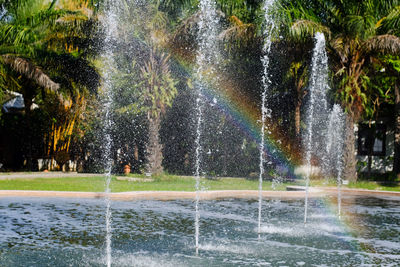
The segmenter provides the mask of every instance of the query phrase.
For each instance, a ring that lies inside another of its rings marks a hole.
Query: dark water
[[[334,214],[335,210],[331,199],[311,199],[309,224],[303,225],[303,209],[304,201],[265,201],[263,213],[263,233],[259,241],[256,234],[258,205],[256,201],[238,200],[204,201],[201,205],[201,221],[200,254],[196,257],[194,249],[194,203],[190,201],[151,201],[113,202],[113,228],[112,247],[113,266],[313,266],[400,266],[400,199],[390,198],[362,198],[346,197],[343,202],[344,216],[340,222]],[[43,198],[0,198],[0,266],[103,266],[105,262],[104,243],[105,227],[104,214],[105,206],[103,200],[95,200]]]

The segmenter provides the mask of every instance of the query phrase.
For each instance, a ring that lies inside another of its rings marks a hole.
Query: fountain
[[[264,55],[262,59],[263,67],[264,70],[262,78],[263,89],[262,93],[261,106],[261,128],[260,135],[261,137],[259,147],[260,156],[259,169],[259,198],[258,221],[258,234],[260,238],[261,225],[262,211],[262,187],[264,170],[265,156],[264,145],[265,147],[265,136],[266,120],[271,118],[271,111],[268,107],[268,101],[267,97],[268,93],[268,89],[271,83],[268,70],[269,66],[271,45],[272,43],[272,33],[275,26],[274,21],[271,14],[271,9],[275,1],[276,0],[266,0],[263,7],[266,26],[265,27],[264,34],[265,38],[264,42],[263,51]]]
[[[103,101],[104,121],[103,135],[104,137],[104,146],[103,151],[105,175],[105,203],[106,207],[105,216],[105,220],[106,234],[105,239],[106,265],[110,267],[112,259],[111,257],[112,253],[111,249],[112,229],[111,225],[112,223],[112,217],[110,191],[111,176],[113,163],[112,154],[112,145],[113,141],[111,135],[113,122],[111,117],[112,109],[112,105],[114,100],[112,79],[113,79],[114,54],[116,39],[118,38],[116,35],[118,31],[117,27],[118,23],[118,9],[119,1],[106,1],[105,6],[105,15],[102,26],[105,30],[104,49],[103,59],[104,63],[103,75],[104,81]]]
[[[400,198],[392,195],[367,196],[345,193],[341,194],[342,150],[344,125],[343,112],[339,105],[334,105],[328,118],[326,95],[328,88],[328,62],[325,50],[325,39],[322,33],[316,33],[308,100],[307,131],[305,137],[307,173],[304,216],[302,195],[283,191],[280,196],[272,195],[263,199],[262,190],[264,164],[272,159],[267,157],[264,137],[269,135],[268,124],[271,114],[269,93],[270,83],[269,77],[271,38],[275,26],[271,13],[274,0],[265,0],[264,8],[266,22],[262,62],[264,67],[261,113],[261,141],[255,147],[259,161],[258,190],[235,192],[234,198],[223,198],[202,200],[202,239],[200,243],[200,197],[202,193],[199,180],[204,173],[202,140],[205,118],[205,81],[211,77],[216,57],[218,22],[215,3],[211,0],[199,0],[198,48],[196,56],[195,85],[197,95],[196,104],[195,165],[194,174],[196,181],[194,231],[193,226],[193,195],[187,196],[192,192],[180,192],[180,197],[166,201],[164,197],[172,192],[162,192],[159,196],[145,199],[132,197],[134,192],[110,193],[113,142],[111,134],[113,123],[111,114],[114,96],[112,83],[116,40],[118,31],[120,1],[108,1],[103,23],[106,34],[104,39],[103,58],[105,67],[103,71],[104,143],[105,194],[99,193],[78,198],[54,197],[0,196],[0,266],[208,266],[258,266],[262,265],[283,266],[307,266],[333,264],[341,266],[371,265],[390,266],[400,261]],[[313,156],[323,159],[324,166],[332,167],[323,171],[336,176],[338,184],[338,214],[344,218],[340,220],[332,211],[334,204],[332,196],[309,198],[309,187]],[[262,214],[271,213],[268,225],[262,226]],[[193,249],[193,233],[195,237],[195,253]]]
[[[326,126],[327,103],[326,96],[329,88],[328,83],[328,58],[325,49],[325,38],[323,34],[318,32],[315,36],[315,47],[313,51],[310,82],[308,94],[309,101],[308,102],[307,119],[306,117],[307,130],[304,141],[306,150],[306,164],[307,168],[306,181],[306,190],[304,214],[304,223],[308,222],[307,221],[309,189],[310,177],[312,173],[312,156],[316,154],[321,156],[318,158],[324,158],[324,155],[320,155],[320,151],[324,151],[323,147],[325,139],[323,139]]]
[[[333,202],[315,199],[310,209],[311,214],[306,228],[302,223],[302,200],[284,200],[271,204],[269,208],[273,217],[269,222],[268,227],[263,227],[261,239],[253,237],[258,220],[254,216],[258,209],[257,200],[240,199],[210,200],[204,201],[201,250],[201,257],[194,257],[192,242],[193,238],[193,206],[191,200],[160,201],[127,201],[113,200],[113,221],[113,249],[112,266],[236,266],[240,265],[303,266],[334,264],[340,266],[355,266],[364,265],[394,266],[400,259],[400,231],[398,223],[400,219],[400,198],[384,197],[347,196],[343,196],[343,213],[348,220],[337,220],[337,215],[331,212]],[[104,204],[102,199],[5,197],[0,198],[0,266],[104,266],[103,231]]]
[[[341,176],[343,163],[342,162],[343,153],[344,133],[344,114],[341,108],[338,104],[335,104],[329,116],[329,122],[327,134],[327,142],[326,155],[328,155],[327,162],[323,165],[331,167],[326,173],[329,175],[336,174],[337,179],[338,195],[338,215],[340,219],[341,213],[341,183],[342,185]]]
[[[200,18],[198,24],[198,33],[197,37],[198,41],[198,48],[196,60],[197,69],[195,74],[197,93],[198,95],[196,101],[196,121],[195,158],[195,171],[194,173],[196,181],[195,222],[195,243],[196,253],[198,253],[199,245],[199,223],[200,218],[199,205],[200,198],[199,193],[200,189],[201,163],[201,158],[202,148],[201,141],[203,118],[204,98],[203,94],[205,78],[204,77],[204,73],[207,69],[209,71],[217,57],[216,52],[218,21],[214,0],[201,0],[199,3]]]

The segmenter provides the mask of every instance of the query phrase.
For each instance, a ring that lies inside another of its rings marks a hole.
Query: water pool
[[[259,240],[256,232],[257,225],[258,203],[252,200],[231,199],[201,202],[200,249],[199,255],[195,255],[194,242],[194,203],[188,200],[166,201],[112,201],[112,266],[299,266],[358,266],[362,265],[383,266],[398,266],[400,262],[400,198],[385,198],[345,196],[343,200],[343,215],[340,221],[335,214],[335,198],[310,199],[309,220],[307,225],[303,225],[303,212],[304,200],[265,200],[263,207],[263,216],[262,233]],[[0,266],[105,266],[105,205],[103,199],[30,198],[0,198]]]

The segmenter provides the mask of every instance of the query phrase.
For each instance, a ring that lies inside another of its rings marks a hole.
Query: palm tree
[[[295,124],[295,133],[297,138],[301,137],[300,136],[301,124],[301,111],[303,100],[305,93],[304,89],[308,81],[308,70],[307,66],[304,61],[299,61],[295,62],[292,62],[288,71],[287,77],[293,81],[293,86],[295,90],[294,106],[295,106],[294,118]]]
[[[33,100],[41,91],[57,97],[61,105],[68,107],[71,103],[66,94],[74,96],[75,92],[81,90],[95,90],[98,85],[99,76],[86,58],[88,54],[87,43],[88,36],[84,34],[85,28],[90,24],[87,16],[81,12],[62,9],[61,4],[72,3],[71,1],[63,1],[58,5],[56,0],[49,1],[41,0],[29,0],[9,1],[2,1],[2,15],[0,19],[0,69],[1,73],[0,86],[1,90],[18,91],[23,94],[25,107],[25,115],[27,131],[28,155],[28,169],[32,159],[32,145],[29,137],[31,133],[31,108]],[[87,1],[80,1],[77,5],[87,3]]]
[[[337,95],[348,114],[348,126],[346,138],[345,164],[344,177],[351,180],[356,179],[356,170],[354,125],[364,114],[367,103],[367,88],[368,74],[364,69],[375,56],[385,54],[396,54],[400,53],[399,25],[400,21],[400,1],[394,0],[378,0],[358,1],[352,0],[348,1],[340,0],[299,0],[295,1],[281,1],[281,10],[285,25],[289,26],[288,33],[294,40],[307,40],[317,32],[324,32],[329,41],[328,49],[337,81],[338,81]]]
[[[117,113],[133,117],[139,117],[144,116],[147,120],[148,132],[148,138],[146,150],[146,172],[153,174],[160,174],[163,170],[162,164],[163,156],[163,147],[161,143],[159,134],[162,120],[162,116],[171,105],[177,93],[176,83],[170,68],[170,56],[165,52],[169,39],[168,18],[165,12],[161,11],[160,1],[156,0],[145,4],[140,4],[132,2],[127,2],[119,17],[120,22],[118,31],[119,37],[119,42],[118,47],[123,47],[116,52],[116,61],[119,66],[123,66],[116,70],[115,85],[119,94],[124,95],[129,95],[129,98],[120,99],[116,99]],[[124,49],[133,47],[135,49]]]
[[[165,113],[167,107],[172,105],[172,102],[177,93],[177,90],[175,86],[176,82],[172,77],[169,67],[169,57],[162,53],[158,55],[152,50],[148,61],[141,69],[141,77],[143,81],[142,86],[141,94],[145,107],[149,124],[149,139],[147,148],[148,160],[147,172],[158,175],[163,172],[162,161],[163,157],[162,151],[163,147],[160,143],[159,133],[161,124],[161,114]]]
[[[35,81],[39,85],[52,90],[57,90],[60,86],[51,80],[37,65],[25,59],[35,55],[36,50],[44,43],[45,31],[43,27],[60,17],[61,13],[52,11],[53,3],[46,10],[41,0],[30,3],[27,1],[7,1],[3,7],[4,12],[0,22],[1,54],[2,58],[1,63],[10,67],[14,71],[27,77],[27,79]]]

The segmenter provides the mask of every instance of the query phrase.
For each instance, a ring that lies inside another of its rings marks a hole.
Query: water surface
[[[261,239],[257,239],[257,224],[258,202],[248,200],[235,200],[205,201],[200,204],[201,219],[200,254],[196,257],[194,247],[194,203],[190,201],[116,201],[112,202],[113,215],[112,224],[112,256],[113,266],[303,266],[358,266],[362,265],[383,266],[398,266],[400,262],[400,198],[344,197],[343,202],[343,217],[341,221],[336,218],[334,199],[310,199],[309,218],[307,225],[303,224],[303,200],[279,201],[275,200],[265,201],[263,208],[263,221]],[[99,199],[22,198],[0,198],[0,266],[104,266],[105,262],[104,248],[105,234],[104,201]]]

